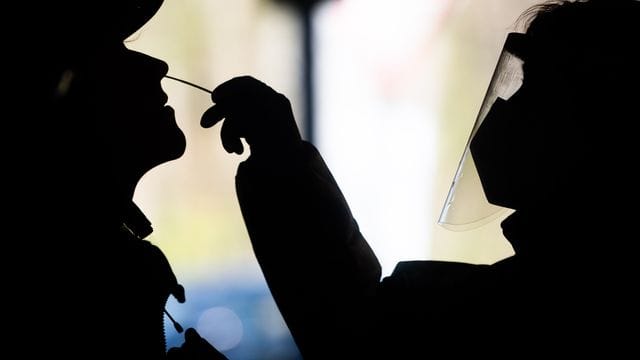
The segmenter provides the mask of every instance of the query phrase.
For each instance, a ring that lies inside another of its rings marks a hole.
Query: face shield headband
[[[470,230],[488,223],[502,215],[509,209],[489,203],[482,187],[478,173],[470,151],[470,145],[478,129],[481,125],[497,99],[508,100],[521,86],[523,79],[523,62],[521,58],[526,46],[526,35],[521,33],[509,33],[502,50],[470,135],[467,141],[439,218],[438,223],[449,230],[460,231]]]

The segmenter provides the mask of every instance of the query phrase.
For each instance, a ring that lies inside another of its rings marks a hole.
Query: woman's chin
[[[186,150],[186,139],[184,134],[179,128],[174,137],[163,144],[165,145],[162,150],[159,150],[159,153],[163,152],[165,155],[165,160],[164,162],[178,159],[183,156]]]
[[[180,158],[185,153],[186,147],[186,140],[184,135],[180,129],[170,137],[165,137],[164,141],[160,144],[151,152],[147,151],[146,161],[143,161],[148,164],[147,169],[149,170],[155,167]]]
[[[174,148],[173,156],[171,160],[174,160],[180,158],[185,153],[186,149],[186,138],[183,132],[179,128],[179,136],[177,133],[177,137]]]
[[[165,106],[164,111],[168,126],[165,139],[162,143],[163,149],[159,149],[159,152],[166,151],[168,156],[167,161],[178,159],[185,153],[186,147],[186,138],[184,133],[176,123],[174,110],[169,106]]]

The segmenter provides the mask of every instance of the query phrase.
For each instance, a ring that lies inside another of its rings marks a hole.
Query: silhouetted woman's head
[[[31,105],[25,112],[31,132],[29,136],[35,145],[28,161],[31,195],[39,206],[39,216],[53,226],[62,226],[64,232],[68,224],[75,226],[78,233],[92,232],[106,224],[119,225],[134,218],[145,223],[132,200],[137,183],[146,172],[158,165],[177,158],[183,154],[186,144],[184,135],[176,123],[172,109],[166,105],[168,99],[161,86],[161,81],[168,71],[167,64],[150,56],[130,50],[125,46],[125,40],[150,20],[162,5],[162,0],[125,0],[91,1],[58,0],[32,4],[28,11],[33,33],[40,36],[28,40],[23,73],[30,90],[23,96]]]
[[[597,202],[615,200],[611,194],[624,178],[630,164],[635,133],[632,129],[639,117],[640,111],[637,106],[638,97],[640,25],[640,2],[631,0],[594,0],[590,1],[553,1],[532,8],[522,16],[528,25],[525,38],[526,46],[519,47],[518,54],[523,60],[524,81],[519,90],[509,100],[496,102],[471,143],[471,150],[488,200],[495,204],[516,209],[564,204]]]
[[[142,175],[157,165],[180,157],[185,149],[185,138],[175,121],[173,109],[166,106],[167,98],[161,87],[161,80],[168,71],[167,64],[150,56],[129,50],[123,42],[148,21],[161,6],[163,0],[110,0],[106,1],[54,1],[36,5],[36,25],[42,29],[43,46],[35,52],[39,64],[34,71],[41,76],[38,89],[43,101],[41,110],[42,129],[46,129],[45,141],[55,161],[63,169],[54,175],[60,183],[65,183],[69,193],[84,191],[82,198],[104,204],[123,202],[131,199],[136,184]]]

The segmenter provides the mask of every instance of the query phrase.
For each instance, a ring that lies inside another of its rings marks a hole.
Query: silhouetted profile
[[[49,1],[30,4],[15,14],[28,18],[31,38],[25,36],[18,75],[23,77],[21,99],[30,105],[21,108],[32,147],[20,155],[25,169],[21,219],[22,241],[19,251],[21,281],[19,295],[23,317],[20,321],[28,331],[22,333],[31,345],[18,348],[21,357],[41,351],[48,357],[91,359],[162,359],[167,357],[164,326],[166,301],[171,294],[180,302],[185,302],[185,294],[162,251],[144,238],[152,232],[151,224],[132,200],[137,183],[144,174],[158,165],[179,158],[185,150],[185,137],[177,125],[160,82],[169,69],[165,62],[127,48],[123,41],[146,23],[161,8],[162,0],[111,0],[107,1]],[[172,358],[187,359],[207,355],[209,359],[225,359],[192,329],[187,329],[184,346],[171,350]]]
[[[251,148],[251,156],[239,166],[236,178],[237,194],[256,255],[274,297],[305,359],[326,358],[423,358],[441,355],[511,355],[516,358],[537,355],[583,356],[587,354],[604,354],[608,357],[637,353],[633,328],[637,319],[635,260],[637,186],[631,172],[637,162],[635,121],[639,120],[640,2],[629,0],[596,0],[575,2],[558,1],[534,7],[525,13],[526,33],[512,37],[511,52],[523,61],[523,84],[509,99],[497,99],[471,142],[471,152],[489,202],[516,210],[501,225],[516,254],[490,265],[437,261],[409,261],[399,263],[391,275],[382,279],[378,260],[364,239],[334,179],[315,147],[300,138],[287,98],[252,77],[237,77],[222,84],[211,94],[215,105],[203,115],[202,125],[208,128],[223,119],[221,137],[226,151],[242,153],[240,138],[245,137]]]

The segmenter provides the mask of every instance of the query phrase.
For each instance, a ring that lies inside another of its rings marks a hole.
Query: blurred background
[[[253,75],[289,97],[304,137],[319,148],[342,190],[362,231],[383,265],[383,276],[391,274],[397,261],[431,259],[492,263],[512,254],[512,248],[502,236],[499,225],[501,218],[475,229],[462,232],[447,230],[436,223],[508,31],[514,31],[516,18],[537,0],[330,0],[318,1],[254,0],[166,0],[156,16],[127,42],[127,46],[168,62],[169,74],[211,89],[234,76]],[[199,128],[200,115],[212,104],[207,93],[166,78],[163,84],[188,143],[185,155],[179,160],[162,165],[145,175],[134,198],[155,226],[149,239],[163,250],[187,293],[187,303],[178,305],[172,298],[166,308],[185,327],[193,327],[232,360],[257,359],[300,359],[297,349],[271,296],[252,251],[235,195],[234,178],[237,165],[249,155],[248,150],[241,156],[226,154],[219,140],[220,125],[210,129]],[[167,321],[168,346],[178,346],[183,340]]]

